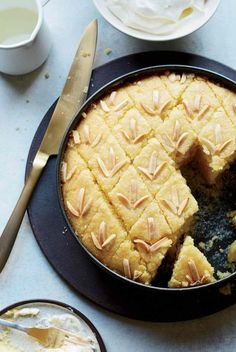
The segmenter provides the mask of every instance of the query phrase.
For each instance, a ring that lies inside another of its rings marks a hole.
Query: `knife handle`
[[[11,252],[13,246],[21,224],[28,204],[31,197],[33,191],[39,179],[46,164],[49,156],[41,152],[38,152],[35,158],[31,169],[28,177],[15,207],[6,225],[0,238],[0,272],[2,271],[6,263]]]

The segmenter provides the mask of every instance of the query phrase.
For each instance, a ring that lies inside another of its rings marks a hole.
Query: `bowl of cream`
[[[139,39],[154,41],[164,41],[171,40],[183,37],[195,31],[205,24],[214,14],[221,0],[133,0],[94,0],[94,3],[100,13],[109,23],[122,32]]]
[[[32,301],[20,302],[6,308],[0,312],[0,316],[5,319],[29,327],[56,327],[70,332],[77,335],[83,342],[83,344],[79,345],[75,343],[66,341],[61,347],[52,349],[43,347],[38,341],[19,331],[0,327],[0,352],[83,352],[106,352],[105,346],[99,333],[95,327],[84,315],[74,308],[63,303],[54,301],[42,300],[34,300]]]

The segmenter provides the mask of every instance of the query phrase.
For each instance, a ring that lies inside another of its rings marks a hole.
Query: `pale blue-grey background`
[[[236,46],[235,42],[236,26],[236,0],[222,0],[218,11],[206,26],[190,36],[173,42],[159,44],[139,41],[122,34],[113,28],[100,17],[91,0],[50,0],[45,7],[45,17],[50,27],[53,41],[53,47],[48,60],[42,68],[33,73],[22,78],[0,75],[0,222],[0,231],[2,230],[13,208],[23,184],[26,159],[33,136],[45,112],[60,93],[70,65],[84,27],[94,18],[98,18],[100,35],[95,65],[97,66],[122,55],[145,50],[178,50],[201,54],[224,63],[236,69]],[[0,309],[16,301],[39,297],[60,300],[77,307],[93,321],[101,333],[107,346],[109,352],[129,352],[172,351],[236,351],[236,305],[212,316],[189,322],[165,324],[140,322],[122,318],[99,308],[75,293],[62,281],[49,265],[40,250],[33,236],[28,220],[26,215],[10,259],[0,277]],[[104,49],[108,47],[112,48],[112,52],[108,57],[104,53]],[[49,79],[45,79],[44,75],[47,71],[50,75]]]

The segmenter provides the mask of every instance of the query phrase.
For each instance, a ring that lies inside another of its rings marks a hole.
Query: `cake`
[[[222,174],[236,158],[236,94],[210,81],[206,78],[189,73],[166,72],[165,74],[143,77],[138,81],[118,86],[89,107],[82,115],[81,121],[71,133],[61,165],[61,184],[65,209],[69,220],[76,234],[85,247],[100,261],[112,270],[132,280],[149,285],[156,276],[164,258],[168,258],[170,252],[178,252],[182,240],[186,237],[179,253],[169,285],[174,288],[213,281],[213,269],[204,256],[194,245],[188,234],[194,222],[194,217],[198,210],[198,204],[181,173],[182,166],[195,159],[198,163],[200,171],[210,185],[216,182]],[[195,272],[195,276],[191,279],[191,267]]]
[[[214,281],[214,269],[197,247],[195,247],[193,239],[187,235],[181,248],[177,259],[174,266],[173,273],[168,285],[170,287],[186,287],[193,286],[201,284],[206,284]]]

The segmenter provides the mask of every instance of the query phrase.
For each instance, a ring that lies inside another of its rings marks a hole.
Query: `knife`
[[[62,138],[70,122],[86,99],[90,80],[96,48],[97,36],[97,20],[93,20],[87,27],[82,36],[79,47],[76,53],[65,84],[52,116],[40,146],[34,159],[27,179],[24,187],[16,205],[12,213],[0,238],[0,273],[5,265],[11,252],[13,246],[28,204],[34,189],[45,167],[50,156],[58,154],[59,149]]]

